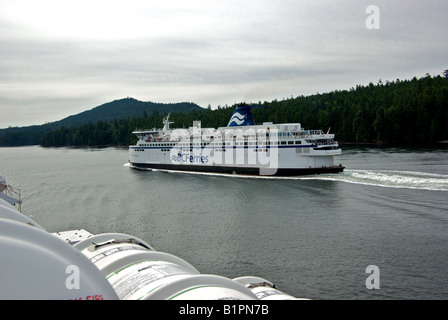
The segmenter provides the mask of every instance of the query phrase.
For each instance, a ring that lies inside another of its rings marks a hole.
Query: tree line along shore
[[[307,129],[320,129],[326,132],[329,128],[340,143],[369,144],[386,144],[416,146],[428,146],[443,142],[448,143],[448,69],[442,75],[434,76],[427,75],[418,79],[387,81],[379,80],[377,84],[359,85],[350,89],[306,96],[301,96],[267,102],[245,102],[260,106],[252,111],[256,122],[290,123],[297,122]],[[167,113],[160,109],[149,114],[145,112],[141,115],[107,121],[88,122],[78,126],[62,127],[43,133],[39,138],[39,145],[46,147],[73,146],[125,146],[135,144],[136,138],[132,131],[138,129],[160,128]],[[189,128],[195,120],[201,120],[202,127],[222,127],[227,125],[235,106],[226,106],[213,110],[209,107],[180,112],[171,112],[170,119],[176,128]],[[0,146],[4,136],[0,134]]]

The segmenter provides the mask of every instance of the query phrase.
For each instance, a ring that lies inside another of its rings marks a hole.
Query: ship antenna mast
[[[163,122],[164,126],[163,128],[164,132],[166,130],[170,130],[169,125],[175,122],[169,122],[169,120],[170,112],[166,118],[165,118]]]

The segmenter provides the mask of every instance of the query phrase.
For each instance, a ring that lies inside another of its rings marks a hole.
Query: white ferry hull
[[[316,174],[339,173],[344,171],[344,167],[340,165],[334,165],[329,167],[313,168],[291,168],[267,169],[248,167],[211,166],[191,165],[152,164],[137,163],[130,162],[131,168],[142,170],[164,170],[168,171],[191,172],[211,173],[228,174],[249,175],[272,176],[291,176],[312,175]]]
[[[169,149],[130,147],[130,166],[135,169],[146,170],[154,169],[159,170],[203,172],[226,174],[256,175],[275,176],[291,176],[334,173],[338,173],[343,171],[344,167],[340,165],[334,165],[333,156],[332,152],[338,154],[341,152],[330,150],[322,150],[321,155],[303,155],[302,152],[317,153],[312,147],[308,148],[313,150],[307,150],[304,148],[297,148],[279,149],[273,152],[277,154],[274,162],[270,150],[265,153],[266,148],[240,150],[236,149],[223,149],[202,151],[195,156],[193,152],[174,151],[175,147]],[[264,150],[266,161],[261,162],[257,157],[259,154],[257,150]],[[238,153],[241,153],[241,162],[236,161],[238,157]],[[173,161],[173,153],[176,160],[180,158],[180,161]],[[232,158],[226,161],[225,157]],[[251,165],[249,160],[254,159]]]

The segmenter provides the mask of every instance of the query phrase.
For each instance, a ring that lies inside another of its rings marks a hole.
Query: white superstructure
[[[210,172],[236,174],[275,175],[286,176],[310,174],[343,172],[344,167],[340,165],[334,165],[334,156],[341,154],[341,150],[334,139],[334,135],[320,130],[305,130],[300,123],[275,124],[271,123],[264,123],[260,125],[255,125],[251,111],[252,106],[240,105],[235,109],[227,127],[211,128],[202,128],[200,121],[195,121],[192,127],[185,129],[170,129],[169,115],[164,121],[163,129],[139,130],[133,132],[139,139],[135,145],[129,147],[129,162],[131,167],[138,169],[154,169],[188,171]]]

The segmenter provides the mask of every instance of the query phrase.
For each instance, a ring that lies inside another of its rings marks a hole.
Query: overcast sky
[[[248,102],[266,101],[333,91],[389,80],[419,78],[426,74],[437,75],[448,69],[448,0],[348,0],[344,1],[256,0],[120,0],[0,0],[0,128],[38,124],[55,121],[90,109],[107,102],[129,96],[139,100],[168,103],[188,101],[196,103],[203,107]],[[369,5],[376,5],[380,15],[365,11]],[[367,29],[366,20],[376,27],[380,29]]]

